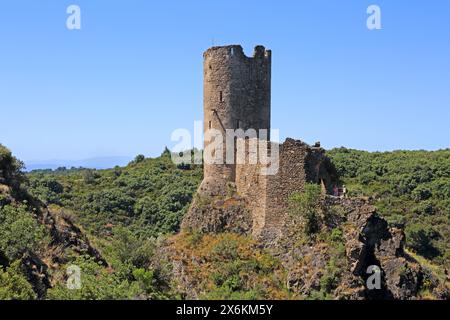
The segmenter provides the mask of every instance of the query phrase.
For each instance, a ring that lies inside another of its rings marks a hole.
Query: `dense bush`
[[[4,270],[0,266],[0,300],[31,300],[36,298],[36,295],[33,290],[32,287],[24,275],[21,269],[20,261],[16,261]]]
[[[174,247],[186,268],[194,271],[191,275],[198,285],[202,292],[200,299],[226,300],[287,299],[289,295],[284,285],[285,277],[279,261],[267,252],[257,247],[255,242],[249,238],[234,234],[205,235],[197,234],[179,234],[175,239]]]
[[[34,196],[49,204],[60,204],[61,199],[60,196],[64,191],[63,187],[56,179],[52,177],[47,176],[43,175],[38,175],[29,183],[31,194]]]
[[[16,197],[21,198],[20,189],[20,184],[26,179],[22,172],[24,166],[23,162],[14,157],[9,149],[0,144],[0,185],[8,185],[11,189],[13,193]]]
[[[21,258],[24,253],[37,250],[39,246],[45,240],[45,228],[37,222],[37,221],[27,209],[25,205],[19,206],[6,205],[8,206],[0,207],[0,251],[11,261]]]
[[[424,226],[420,224],[411,224],[406,228],[407,242],[408,246],[421,255],[429,259],[431,259],[441,254],[438,249],[433,246],[433,240],[439,239],[440,236],[439,233],[434,230],[432,226]]]
[[[101,265],[94,261],[91,257],[86,256],[82,256],[73,261],[73,265],[81,269],[80,276],[80,289],[73,289],[67,288],[65,278],[61,277],[56,286],[47,292],[47,299],[64,300],[97,300],[130,299],[134,298],[137,293],[136,287],[133,283],[122,278],[115,273],[110,272]],[[66,270],[67,266],[61,270]]]
[[[319,227],[318,208],[320,200],[321,194],[321,189],[320,185],[307,183],[304,192],[298,193],[294,193],[290,198],[290,203],[293,213],[300,215],[304,218],[305,222],[305,233],[309,236],[319,231]]]

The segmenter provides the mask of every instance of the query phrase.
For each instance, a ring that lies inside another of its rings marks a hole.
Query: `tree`
[[[10,261],[20,259],[25,252],[36,250],[39,245],[45,240],[45,228],[29,213],[24,205],[18,206],[8,205],[0,208],[0,249]]]
[[[301,215],[305,220],[305,233],[309,236],[319,231],[319,227],[318,210],[319,205],[321,196],[321,189],[320,185],[309,183],[305,185],[305,191],[301,193],[295,193],[291,196],[290,201],[294,214]]]
[[[140,154],[138,155],[137,155],[133,161],[134,164],[137,164],[143,162],[145,160],[145,156],[141,154]]]
[[[48,204],[54,203],[55,204],[60,204],[60,196],[64,191],[64,187],[54,178],[47,176],[42,175],[38,178],[34,179],[30,181],[27,187],[30,194],[38,198],[42,201]]]
[[[36,299],[36,295],[33,290],[31,285],[26,279],[20,267],[20,261],[16,261],[4,271],[0,267],[0,300],[29,300]]]
[[[83,175],[83,179],[86,184],[93,184],[97,181],[95,180],[101,176],[94,171],[96,170],[92,170],[88,169],[84,171]]]
[[[421,255],[429,259],[433,258],[440,254],[439,250],[433,246],[432,240],[438,238],[439,234],[431,227],[425,226],[418,224],[410,224],[406,229],[406,237],[408,246]]]
[[[22,172],[24,166],[23,162],[19,161],[17,158],[13,157],[11,151],[2,145],[0,143],[0,184],[5,184],[10,186],[14,190],[18,190],[20,185],[25,179],[25,178]]]

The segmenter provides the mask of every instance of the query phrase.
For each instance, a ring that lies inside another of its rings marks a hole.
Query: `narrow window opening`
[[[239,129],[241,125],[240,120],[237,120],[236,124],[236,128]]]
[[[208,124],[210,130],[212,127],[212,121],[209,121],[209,126]]]
[[[234,54],[234,49],[233,46],[230,50],[230,53],[232,57]]]
[[[220,91],[220,102],[223,102],[223,93],[224,92]]]
[[[234,137],[234,164],[237,164],[237,137]]]

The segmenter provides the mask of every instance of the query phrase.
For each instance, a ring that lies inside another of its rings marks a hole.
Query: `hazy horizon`
[[[76,159],[38,159],[24,161],[26,167],[26,171],[41,170],[51,169],[52,170],[62,167],[69,169],[73,167],[76,168],[105,169],[113,168],[116,166],[125,166],[139,154],[126,156],[103,156],[90,158]],[[426,151],[430,152],[450,149],[450,147],[430,150],[424,149],[417,149],[411,150],[401,149],[378,151],[367,151],[372,153],[379,152],[411,151]],[[160,155],[144,155],[148,158],[154,158]],[[368,150],[356,149],[362,151],[366,151]],[[331,148],[340,148],[345,146]],[[164,151],[163,149],[160,154]]]
[[[124,166],[128,164],[134,157],[124,156],[102,156],[104,157],[99,157],[83,159],[53,159],[31,160],[25,161],[25,171],[42,170],[49,169],[54,170],[61,167],[69,168],[77,168],[106,169],[112,168],[116,166]]]

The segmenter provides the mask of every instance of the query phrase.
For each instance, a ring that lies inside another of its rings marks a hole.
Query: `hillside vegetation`
[[[32,195],[51,205],[63,208],[69,214],[90,234],[100,238],[110,235],[112,230],[116,227],[126,227],[136,235],[150,237],[177,232],[182,218],[187,210],[195,192],[202,178],[202,168],[198,166],[176,166],[171,162],[170,154],[167,150],[160,157],[153,159],[146,159],[142,156],[138,156],[128,166],[123,168],[117,167],[109,170],[67,169],[63,168],[53,171],[35,171],[28,174],[28,189]]]
[[[450,149],[431,152],[423,151],[409,151],[379,152],[373,153],[343,148],[329,150],[328,155],[336,166],[341,178],[349,191],[349,196],[363,196],[372,197],[378,210],[388,221],[393,226],[404,228],[407,236],[407,247],[418,254],[449,269],[450,251]]]
[[[252,240],[238,235],[216,235],[178,234],[181,221],[191,202],[202,177],[202,166],[173,165],[168,149],[159,157],[150,160],[138,155],[129,165],[105,170],[95,170],[79,168],[34,171],[25,175],[21,172],[23,166],[5,147],[0,147],[0,286],[0,299],[16,298],[79,299],[154,299],[185,298],[185,292],[180,292],[169,275],[170,263],[159,254],[162,242],[174,244],[173,250],[180,250],[180,255],[189,254],[205,264],[189,265],[198,281],[199,296],[205,298],[241,298],[245,299],[266,298],[295,298],[285,286],[286,278],[278,260],[263,249],[257,248]],[[445,277],[450,255],[449,242],[450,198],[450,150],[430,152],[422,151],[404,151],[375,153],[339,148],[328,152],[352,196],[372,197],[376,206],[392,225],[406,229],[408,250]],[[62,229],[80,227],[76,237],[86,236],[97,251],[73,248],[74,239],[61,242],[43,222],[44,212],[48,212]],[[39,256],[48,267],[49,283],[45,292],[37,290],[26,268],[26,257],[31,254]],[[84,273],[82,290],[69,290],[66,286],[66,267],[72,264],[79,266]]]

